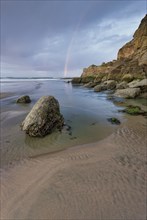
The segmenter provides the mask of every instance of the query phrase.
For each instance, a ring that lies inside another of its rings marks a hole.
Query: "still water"
[[[20,80],[18,81],[13,80],[9,81],[1,81],[1,92],[8,92],[12,95],[1,100],[1,167],[14,163],[19,162],[26,158],[35,157],[49,153],[63,150],[69,147],[98,141],[106,137],[116,129],[117,125],[111,125],[106,119],[112,117],[117,117],[120,121],[124,121],[122,114],[118,112],[119,107],[115,106],[112,102],[107,100],[107,93],[95,93],[92,89],[88,89],[81,86],[74,86],[70,83],[65,82],[62,80]],[[71,127],[71,131],[69,132],[64,128],[62,132],[55,132],[43,138],[34,138],[27,135],[20,129],[20,125],[28,113],[39,98],[45,95],[52,95],[60,102],[60,110],[64,117],[65,123]],[[30,104],[17,104],[16,102],[17,98],[22,95],[29,95],[32,101]]]

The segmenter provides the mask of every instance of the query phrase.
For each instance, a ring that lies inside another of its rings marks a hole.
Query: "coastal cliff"
[[[90,78],[93,78],[95,82],[99,82],[109,80],[124,81],[129,82],[135,79],[143,79],[147,77],[147,15],[145,15],[145,16],[142,20],[138,28],[135,32],[131,41],[127,43],[118,51],[117,60],[114,60],[110,62],[104,63],[103,64],[98,66],[96,65],[92,65],[87,68],[84,68],[80,80],[81,82],[86,83],[92,79]],[[75,78],[75,81],[80,79]]]

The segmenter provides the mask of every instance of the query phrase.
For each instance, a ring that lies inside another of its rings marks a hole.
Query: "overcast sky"
[[[78,76],[82,74],[82,69],[92,64],[96,64],[97,65],[110,60],[116,59],[118,49],[131,39],[134,32],[140,23],[141,19],[145,16],[146,10],[146,0],[130,1],[119,0],[87,1],[61,1],[21,0],[1,0],[1,70],[2,76],[51,76],[55,77],[70,76]]]

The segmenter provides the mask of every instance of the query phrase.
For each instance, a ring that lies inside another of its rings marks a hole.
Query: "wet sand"
[[[0,99],[1,99],[9,97],[13,95],[13,93],[7,92],[0,92]]]
[[[56,220],[65,219],[75,220],[82,219],[113,220],[146,220],[146,129],[146,119],[140,116],[131,117],[111,135],[107,138],[97,143],[74,147],[61,152],[37,157],[24,161],[20,164],[11,168],[2,171],[1,188],[1,219],[41,220],[44,219],[48,220],[52,219]]]

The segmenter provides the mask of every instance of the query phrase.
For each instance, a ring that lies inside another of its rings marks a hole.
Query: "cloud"
[[[79,75],[81,74],[83,68],[93,63],[97,64],[117,58],[116,57],[118,49],[126,42],[131,39],[134,32],[145,14],[145,1],[76,1],[20,1],[15,0],[11,1],[1,1],[1,43],[2,71],[3,75],[7,75],[28,74],[48,76],[61,76],[65,75],[70,76],[74,74]]]

